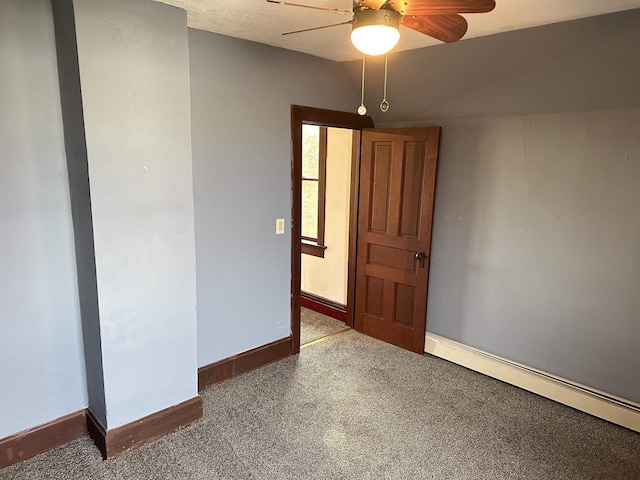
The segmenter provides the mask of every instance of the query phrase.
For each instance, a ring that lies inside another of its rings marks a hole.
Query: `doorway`
[[[354,114],[292,105],[292,144],[293,152],[292,175],[291,342],[291,354],[299,354],[301,335],[301,248],[312,248],[319,256],[323,247],[317,227],[303,231],[302,221],[303,175],[303,126],[328,127],[353,130],[348,227],[348,244],[345,322],[348,327],[417,353],[424,353],[428,281],[440,127],[427,127],[396,129],[374,129],[372,118]],[[317,169],[315,176],[307,179],[306,188],[317,188],[316,184],[325,181],[324,173]]]
[[[349,129],[303,124],[302,129],[302,202],[301,229],[301,348],[316,343],[322,339],[349,329],[346,325],[348,245],[351,166],[354,162],[353,131]]]
[[[300,350],[301,328],[301,280],[302,228],[302,184],[303,172],[302,165],[303,125],[310,125],[353,130],[352,149],[356,150],[352,156],[350,185],[348,253],[347,258],[347,287],[345,321],[346,326],[353,327],[354,323],[355,289],[355,269],[356,236],[357,202],[359,182],[359,166],[360,132],[365,128],[373,128],[374,124],[371,117],[348,113],[295,105],[291,107],[293,160],[292,165],[292,241],[291,276],[292,280],[291,289],[291,354],[297,354]]]

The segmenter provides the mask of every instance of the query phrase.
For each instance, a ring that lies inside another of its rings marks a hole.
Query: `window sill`
[[[319,245],[314,243],[302,241],[301,244],[301,253],[318,257],[324,258],[325,251],[327,247],[322,245]]]

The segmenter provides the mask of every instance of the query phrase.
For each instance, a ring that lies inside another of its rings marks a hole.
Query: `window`
[[[326,248],[324,243],[325,207],[326,152],[327,148],[327,128],[303,124],[302,129],[302,223],[301,227],[302,245],[302,253],[323,257]]]

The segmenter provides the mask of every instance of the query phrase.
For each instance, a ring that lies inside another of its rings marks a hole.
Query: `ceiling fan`
[[[364,115],[368,112],[364,103],[365,95],[365,59],[367,55],[374,56],[385,54],[383,99],[379,107],[383,113],[389,110],[390,105],[386,98],[387,92],[388,52],[395,47],[400,38],[399,26],[401,25],[447,43],[458,41],[465,35],[468,26],[466,19],[459,13],[482,13],[489,12],[495,8],[495,0],[354,0],[353,11],[329,8],[278,0],[265,0],[269,3],[331,12],[344,15],[352,15],[351,20],[339,23],[283,33],[283,36],[349,24],[352,24],[351,40],[354,46],[363,53],[362,64],[361,103],[357,110],[360,115]]]
[[[367,55],[380,55],[388,52],[396,45],[400,37],[399,26],[401,25],[447,43],[451,43],[460,40],[467,31],[467,20],[459,13],[482,13],[489,12],[495,8],[495,0],[354,0],[353,11],[321,7],[276,0],[267,0],[268,3],[326,11],[344,15],[352,15],[351,20],[334,24],[283,33],[283,36],[348,24],[352,25],[351,41],[357,49]]]

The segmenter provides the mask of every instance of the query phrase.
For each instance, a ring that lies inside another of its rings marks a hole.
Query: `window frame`
[[[323,258],[326,250],[325,239],[325,227],[326,185],[326,169],[328,128],[325,126],[319,126],[319,140],[318,179],[301,176],[301,190],[303,182],[308,181],[318,181],[318,207],[317,238],[307,237],[301,235],[301,253]]]

